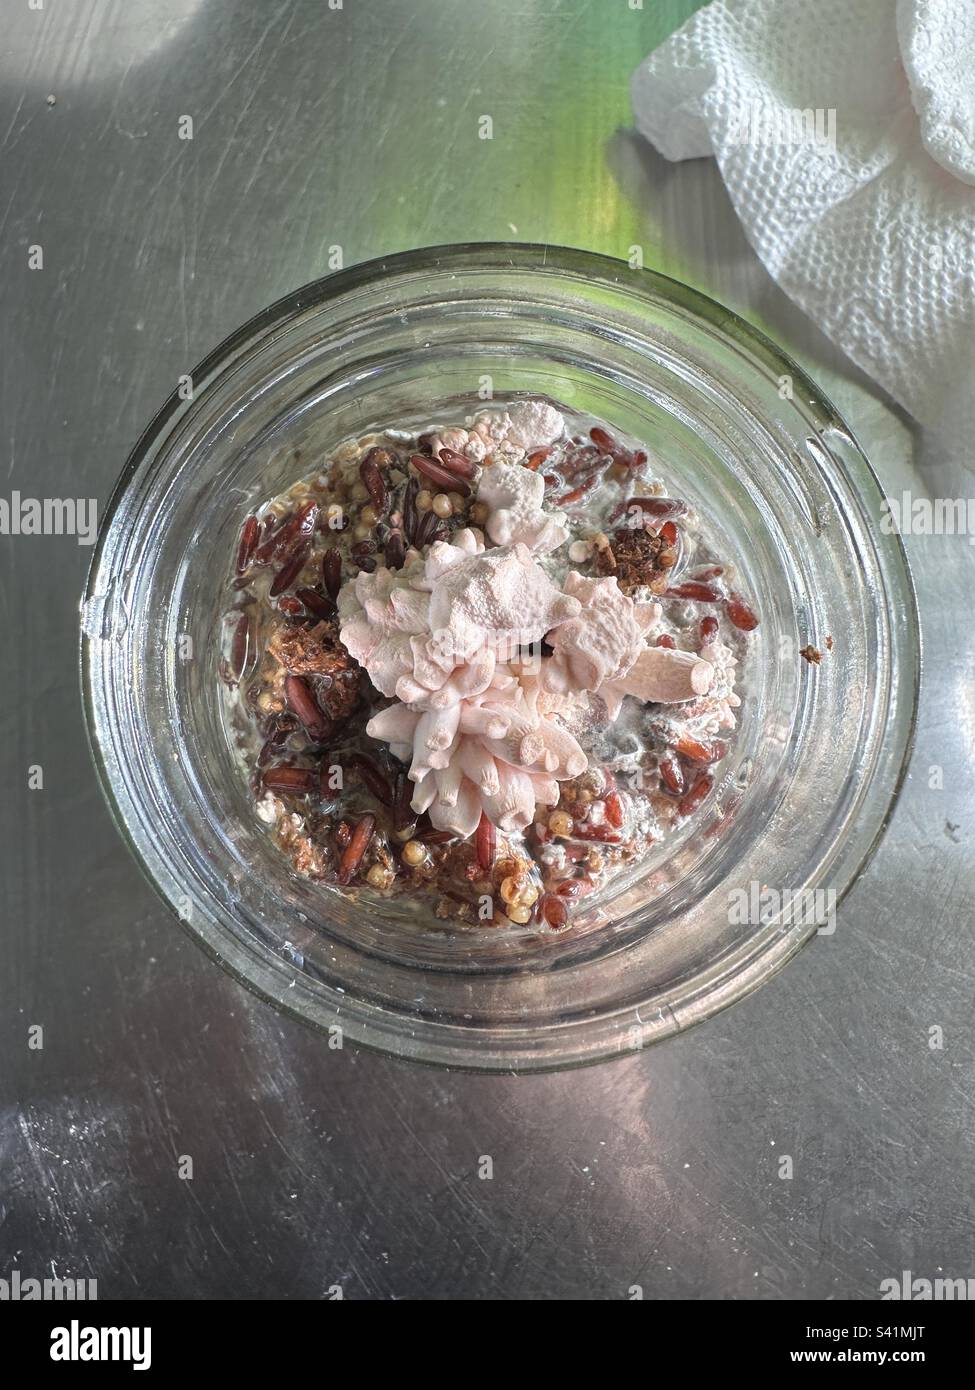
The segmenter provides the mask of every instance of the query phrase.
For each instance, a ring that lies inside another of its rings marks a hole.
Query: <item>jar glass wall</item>
[[[769,912],[743,923],[728,906],[735,891],[768,884],[783,895],[816,888],[843,896],[882,831],[909,755],[920,664],[915,605],[900,539],[880,532],[881,488],[847,427],[804,374],[751,327],[684,285],[589,253],[541,247],[478,245],[423,250],[356,267],[296,292],[239,330],[193,372],[193,400],[170,399],[140,440],[119,482],[96,553],[83,606],[83,681],[92,744],[109,801],[138,859],[187,927],[224,966],[280,1007],[323,1029],[339,1025],[349,1039],[420,1060],[495,1070],[569,1066],[638,1048],[712,1014],[769,977],[817,930]],[[672,489],[692,502],[762,616],[741,681],[746,697],[740,731],[707,809],[632,868],[622,891],[589,905],[570,932],[554,934],[416,925],[367,890],[354,902],[296,874],[259,821],[226,734],[218,700],[218,638],[240,525],[249,512],[308,472],[340,441],[376,428],[458,417],[475,410],[489,391],[495,401],[538,395],[644,442]],[[798,657],[806,642],[824,650],[829,635],[834,648],[817,668]]]

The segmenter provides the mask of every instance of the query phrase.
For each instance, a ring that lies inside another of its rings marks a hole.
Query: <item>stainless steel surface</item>
[[[969,610],[975,567],[967,538],[908,539],[924,624],[927,668],[914,770],[877,856],[840,911],[836,936],[818,938],[770,986],[702,1027],[645,1054],[581,1073],[516,1079],[438,1073],[327,1045],[243,992],[183,936],[136,871],[102,805],[85,745],[76,680],[77,600],[90,552],[67,536],[0,536],[9,681],[2,738],[4,879],[0,1163],[0,1274],[95,1276],[102,1297],[318,1297],[340,1284],[346,1297],[625,1298],[632,1284],[655,1298],[874,1298],[887,1275],[975,1275],[970,1173],[973,1142],[973,648]],[[470,6],[443,0],[250,3],[239,0],[91,0],[33,8],[7,0],[0,68],[0,265],[5,331],[0,407],[7,466],[2,495],[107,497],[131,443],[178,377],[238,323],[285,291],[344,262],[423,243],[503,237],[574,244],[622,256],[639,244],[648,263],[693,282],[757,322],[802,359],[846,412],[889,490],[966,497],[969,464],[926,446],[778,292],[748,250],[712,163],[670,166],[629,136],[628,73],[694,4],[512,0]],[[43,269],[28,269],[29,247],[43,246]],[[28,1047],[28,1028],[43,1025],[43,1049]],[[41,765],[43,789],[28,789],[28,768]],[[180,1155],[193,1156],[193,1179],[178,1177]],[[493,1179],[478,1177],[480,1155],[493,1157]],[[493,116],[493,140],[479,139],[481,116]]]

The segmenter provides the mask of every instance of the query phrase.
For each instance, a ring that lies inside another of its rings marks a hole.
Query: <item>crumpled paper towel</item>
[[[714,155],[745,232],[758,256],[777,283],[839,346],[917,419],[971,457],[975,434],[975,0],[712,0],[646,60],[634,75],[632,93],[638,128],[670,161]]]

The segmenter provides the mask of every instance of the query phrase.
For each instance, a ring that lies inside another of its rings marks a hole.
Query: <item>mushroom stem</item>
[[[714,676],[714,666],[694,653],[660,647],[647,647],[642,651],[631,669],[618,683],[623,690],[644,702],[675,703],[693,699],[705,694],[711,686]]]

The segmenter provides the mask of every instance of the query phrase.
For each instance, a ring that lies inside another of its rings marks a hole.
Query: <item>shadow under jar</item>
[[[398,1056],[490,1071],[568,1067],[635,1050],[709,1016],[769,978],[818,928],[810,913],[732,910],[759,888],[843,896],[882,832],[906,766],[920,669],[915,604],[900,538],[879,532],[882,490],[847,427],[800,369],[753,329],[712,301],[669,279],[585,252],[510,244],[430,248],[355,267],[295,292],[240,329],[193,372],[193,401],[170,399],[140,440],[115,491],[92,567],[83,608],[83,678],[88,721],[98,769],[118,822],[144,869],[193,935],[233,974],[291,1015]],[[678,834],[651,848],[604,900],[595,898],[561,934],[420,924],[365,888],[354,901],[296,874],[261,822],[228,738],[218,693],[219,638],[242,520],[348,438],[417,421],[458,419],[478,408],[487,385],[495,402],[540,396],[644,444],[672,491],[695,506],[711,545],[736,564],[742,588],[762,616],[740,676],[741,726],[711,798]],[[818,667],[798,655],[807,643],[825,653]]]

